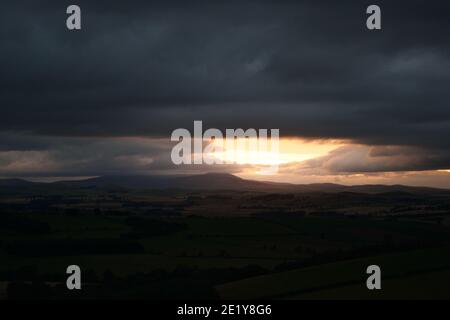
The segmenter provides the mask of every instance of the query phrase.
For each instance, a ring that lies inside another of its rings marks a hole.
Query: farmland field
[[[427,290],[437,289],[432,294],[441,297],[446,297],[445,285],[427,286],[420,284],[442,276],[445,282],[450,264],[450,229],[447,223],[447,213],[442,211],[443,203],[433,215],[415,214],[391,215],[392,209],[383,202],[384,214],[359,214],[363,204],[360,199],[356,208],[353,201],[344,214],[329,211],[335,206],[335,196],[326,195],[320,202],[321,194],[308,196],[245,194],[195,194],[132,191],[91,194],[88,198],[82,191],[72,193],[65,191],[57,196],[52,194],[40,194],[38,200],[5,197],[0,203],[4,208],[0,218],[0,275],[2,298],[16,298],[48,295],[52,298],[73,298],[61,285],[49,285],[65,283],[67,265],[78,265],[82,269],[86,287],[84,293],[86,299],[107,297],[120,298],[125,295],[140,298],[158,298],[195,297],[205,299],[244,299],[257,298],[282,299],[391,298],[433,296]],[[383,292],[371,294],[365,289],[366,267],[373,264],[380,265],[383,277]],[[291,212],[285,211],[292,205],[307,209]],[[213,212],[218,203],[226,210]],[[117,286],[121,290],[110,290],[110,286]],[[256,200],[257,206],[247,204]]]
[[[450,266],[450,248],[435,250],[423,250],[351,260],[267,275],[244,280],[222,285],[217,287],[219,294],[222,298],[242,299],[271,298],[331,298],[335,299],[350,298],[395,297],[399,298],[407,294],[415,295],[422,298],[428,296],[436,286],[443,288],[448,285]],[[382,266],[383,278],[387,280],[382,292],[370,294],[365,285],[366,275],[364,271],[366,267],[374,264]],[[406,285],[411,282],[424,282],[427,278],[432,285],[423,287],[419,285]],[[447,290],[446,298],[450,298]]]

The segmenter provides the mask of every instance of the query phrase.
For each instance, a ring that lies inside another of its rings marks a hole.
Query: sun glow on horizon
[[[215,159],[225,163],[234,163],[240,165],[269,166],[274,165],[281,165],[301,162],[323,156],[336,149],[346,144],[346,142],[341,140],[311,140],[295,138],[280,138],[275,151],[271,149],[270,141],[267,148],[253,148],[248,146],[258,146],[257,138],[246,139],[236,139],[236,143],[231,146],[226,144],[223,140],[218,139],[211,142],[212,151],[204,153],[203,156]],[[255,171],[257,174],[259,171]]]

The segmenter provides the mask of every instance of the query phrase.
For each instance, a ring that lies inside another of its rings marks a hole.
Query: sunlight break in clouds
[[[280,165],[301,162],[327,155],[331,151],[345,145],[345,142],[340,140],[309,140],[297,138],[282,138],[279,142],[279,152],[271,150],[263,151],[255,151],[250,148],[238,148],[239,143],[234,144],[231,148],[221,141],[216,140],[210,143],[217,145],[217,148],[214,148],[215,152],[203,155],[206,157],[213,157],[225,163],[229,162],[233,159],[236,164],[241,165],[247,164],[254,167],[249,171],[255,174],[260,174],[267,175],[264,171],[259,170],[260,166]],[[250,139],[246,139],[245,143],[249,144],[258,142]]]

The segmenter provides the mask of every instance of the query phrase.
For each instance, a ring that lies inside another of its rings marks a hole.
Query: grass
[[[0,300],[3,300],[7,298],[7,290],[8,282],[1,282],[0,280]]]
[[[431,300],[443,299],[447,300],[450,299],[450,270],[445,270],[441,271],[429,272],[428,273],[392,279],[387,279],[382,282],[382,290],[376,290],[368,291],[364,284],[345,286],[326,290],[322,290],[314,292],[286,297],[286,299],[303,300],[333,300],[338,299],[342,300],[351,299],[405,299],[409,300],[420,299],[433,299]]]
[[[295,297],[305,293],[325,290],[330,287],[361,286],[359,283],[365,284],[367,266],[374,264],[379,265],[382,271],[382,277],[388,278],[409,276],[418,272],[431,271],[441,268],[450,268],[450,248],[433,249],[399,253],[361,259],[357,259],[305,268],[246,279],[221,285],[216,288],[220,296],[225,299],[253,299]],[[408,289],[408,285],[402,288]]]
[[[144,247],[146,252],[142,254],[90,255],[30,258],[19,256],[8,255],[0,249],[0,271],[12,270],[26,266],[37,266],[39,273],[49,274],[64,272],[68,264],[77,264],[100,274],[109,269],[118,275],[126,275],[158,269],[172,270],[178,266],[186,266],[202,268],[215,268],[242,267],[253,264],[271,270],[283,262],[307,258],[313,254],[325,254],[342,250],[350,250],[366,244],[381,243],[386,234],[392,234],[395,241],[402,241],[415,236],[426,239],[440,239],[449,235],[449,227],[412,222],[400,222],[361,218],[354,219],[325,217],[288,217],[284,216],[273,218],[252,218],[246,217],[222,218],[173,218],[169,221],[187,224],[187,230],[166,236],[146,237],[138,240]],[[240,284],[228,284],[218,288],[219,292],[225,297],[238,297],[295,294],[299,291],[317,286],[333,284],[337,282],[359,281],[366,275],[360,271],[370,263],[383,263],[383,272],[392,272],[400,268],[410,269],[402,261],[426,267],[422,260],[435,261],[428,267],[433,268],[440,261],[450,264],[450,260],[442,257],[433,258],[433,252],[427,252],[424,257],[420,257],[421,253],[406,253],[397,258],[393,255],[372,259],[364,259],[319,266],[292,271],[285,274],[270,275],[265,278],[249,279]],[[124,217],[94,215],[72,216],[68,215],[34,214],[28,217],[49,223],[53,233],[38,236],[15,234],[0,234],[0,242],[5,243],[16,240],[51,239],[55,241],[69,237],[75,239],[117,238],[131,229],[124,224]]]
[[[119,276],[125,276],[137,273],[144,273],[159,269],[172,270],[179,266],[205,268],[217,268],[240,267],[256,264],[266,268],[272,268],[281,261],[270,259],[232,258],[223,258],[219,257],[211,258],[185,257],[175,257],[145,254],[137,255],[129,254],[131,255],[122,254],[124,255],[98,255],[94,256],[90,255],[54,257],[44,258],[21,258],[7,259],[5,264],[2,264],[2,270],[12,270],[34,265],[38,268],[38,272],[42,274],[64,274],[68,265],[75,264],[80,266],[84,270],[90,269],[94,271],[99,275],[108,270]]]

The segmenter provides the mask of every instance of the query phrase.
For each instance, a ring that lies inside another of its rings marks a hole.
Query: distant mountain
[[[391,193],[410,193],[414,194],[439,193],[450,193],[450,190],[446,189],[433,188],[427,187],[422,187],[399,185],[358,185],[348,186],[336,184],[326,183],[321,184],[317,184],[295,185],[294,189],[300,188],[303,191],[319,192],[334,193],[342,192],[363,193],[368,194]]]
[[[170,187],[169,180],[170,182],[170,178],[163,176],[103,176],[99,177],[83,180],[71,181],[65,181],[55,182],[55,184],[67,187],[94,188],[119,187],[117,188],[143,189],[162,189]]]
[[[21,187],[32,186],[36,185],[36,183],[29,181],[21,179],[0,179],[0,187]]]
[[[224,190],[270,192],[272,193],[281,192],[288,192],[292,193],[301,192],[314,192],[335,193],[346,192],[372,194],[387,193],[409,193],[413,194],[442,193],[449,194],[450,190],[424,187],[418,187],[398,185],[365,185],[347,186],[329,183],[319,184],[293,184],[285,183],[267,182],[243,179],[233,175],[224,173],[208,173],[206,174],[183,176],[106,176],[74,181],[63,181],[51,183],[41,183],[31,182],[20,179],[0,179],[0,188],[8,187],[12,188],[29,187],[74,188],[115,188],[138,189],[172,189],[195,190]]]
[[[369,193],[367,194],[376,193],[418,193],[422,194],[427,193],[440,193],[438,192],[450,193],[450,190],[446,189],[442,189],[426,187],[421,187],[398,185],[357,185],[353,186],[340,186],[340,192],[345,191],[360,193]]]
[[[269,182],[263,182],[243,179],[230,174],[218,173],[209,173],[207,174],[173,178],[171,187],[185,189],[194,189],[199,190],[203,189],[208,190],[212,189],[219,190],[266,190],[271,188],[273,184]],[[276,186],[280,185],[284,186],[284,184],[275,184]]]
[[[183,176],[105,176],[77,181],[63,181],[54,183],[62,186],[81,187],[85,188],[92,187],[99,187],[97,188],[108,187],[128,188],[137,189],[175,189],[198,190],[268,190],[273,184],[269,182],[262,182],[242,179],[236,176],[230,174],[216,173],[207,173],[207,174]],[[283,184],[274,184],[277,185],[285,185]]]

